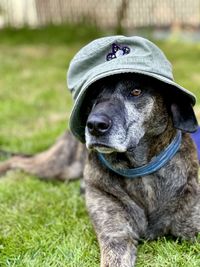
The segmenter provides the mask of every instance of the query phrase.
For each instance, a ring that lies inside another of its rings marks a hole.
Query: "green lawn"
[[[40,30],[23,30],[19,31],[7,30],[0,32],[0,123],[1,127],[0,136],[0,145],[2,149],[35,153],[49,147],[66,128],[70,110],[72,104],[71,97],[67,91],[65,82],[66,72],[70,59],[81,46],[91,40],[101,35],[97,30],[89,28],[68,26],[60,28],[51,28]],[[34,177],[18,171],[10,172],[0,180],[0,266],[54,267],[58,266],[77,267],[99,267],[99,248],[85,208],[84,200],[79,192],[79,182],[66,183],[52,182],[45,183]],[[137,267],[196,267],[200,267],[200,244],[181,243],[168,239],[161,239],[157,241],[140,244]],[[175,78],[178,82],[197,93],[200,87],[200,44],[188,44],[169,42],[158,42],[159,46],[163,49],[174,65]],[[199,101],[196,110],[200,120]]]

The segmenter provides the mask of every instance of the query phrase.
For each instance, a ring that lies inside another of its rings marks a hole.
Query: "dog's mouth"
[[[104,154],[112,153],[116,151],[114,148],[109,146],[105,144],[99,143],[92,143],[88,145],[88,149],[93,150],[95,150],[101,153],[106,153]]]
[[[115,152],[125,152],[124,150],[109,146],[107,144],[99,143],[92,143],[88,145],[88,149],[93,150],[95,150],[101,153],[108,154]]]

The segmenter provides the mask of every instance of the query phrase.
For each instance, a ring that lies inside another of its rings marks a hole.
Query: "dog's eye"
[[[131,92],[132,97],[133,96],[137,96],[141,95],[142,91],[141,89],[133,89]]]

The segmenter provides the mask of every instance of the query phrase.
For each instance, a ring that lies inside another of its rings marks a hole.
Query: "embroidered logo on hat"
[[[130,53],[130,48],[127,46],[120,47],[122,46],[115,44],[117,43],[113,43],[112,46],[112,52],[108,54],[107,53],[106,60],[108,61],[112,60],[112,59],[120,57],[124,55],[126,55]]]

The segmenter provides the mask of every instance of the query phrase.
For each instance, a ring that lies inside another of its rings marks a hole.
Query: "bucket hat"
[[[75,55],[70,64],[67,75],[67,85],[72,94],[75,101],[73,107],[70,118],[69,125],[71,131],[81,142],[85,142],[85,136],[84,131],[86,122],[83,119],[83,112],[81,108],[84,103],[88,88],[95,82],[105,77],[112,75],[126,73],[132,73],[145,75],[170,85],[173,89],[178,91],[186,96],[193,106],[196,101],[195,95],[174,81],[171,65],[162,51],[152,42],[144,38],[136,36],[128,37],[119,35],[117,36],[113,36],[100,38],[93,41],[84,47]]]

